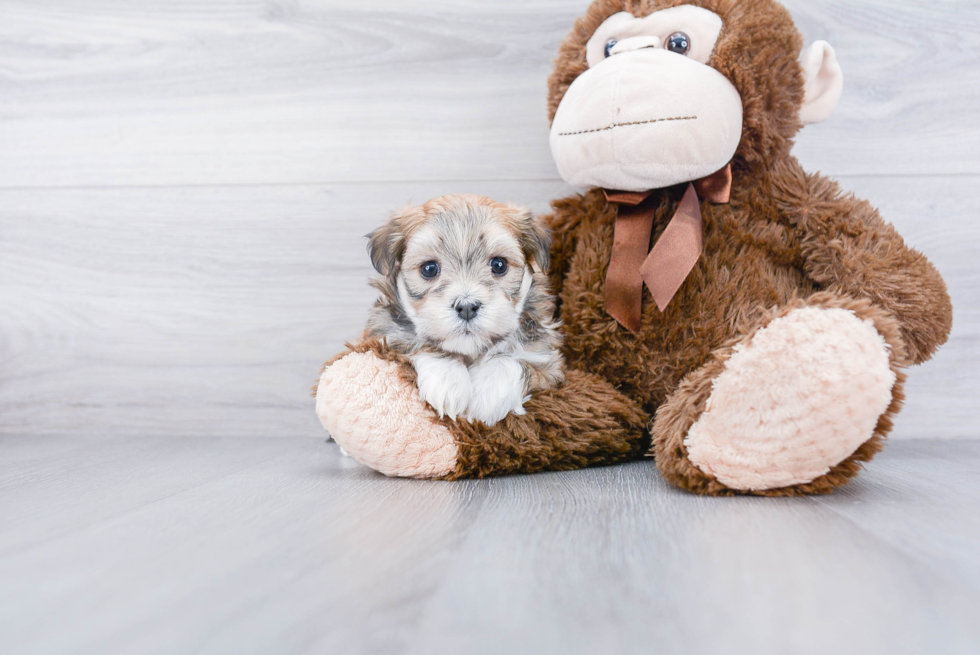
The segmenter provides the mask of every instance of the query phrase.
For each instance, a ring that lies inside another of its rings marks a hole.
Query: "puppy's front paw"
[[[422,354],[412,357],[412,362],[417,374],[417,384],[421,397],[442,416],[447,416],[454,420],[467,406],[471,398],[471,380],[467,368],[459,361],[430,354]]]
[[[472,395],[465,414],[465,419],[483,421],[487,426],[492,426],[512,412],[521,415],[525,413],[523,406],[525,391],[524,369],[519,362],[509,357],[499,356],[493,357],[470,368],[470,375],[472,382]]]

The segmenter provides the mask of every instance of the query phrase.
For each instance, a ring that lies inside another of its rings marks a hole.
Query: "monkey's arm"
[[[635,403],[602,378],[586,372],[570,370],[563,386],[535,394],[524,406],[526,414],[511,414],[491,428],[480,422],[459,421],[447,424],[459,449],[456,467],[445,479],[478,478],[508,474],[580,469],[591,466],[616,464],[641,458],[649,449],[649,437],[646,430],[650,417]]]
[[[952,307],[944,280],[923,254],[907,246],[892,225],[884,221],[870,203],[842,193],[836,183],[819,175],[806,175],[806,191],[799,200],[797,215],[798,225],[803,234],[802,247],[806,274],[823,289],[840,294],[868,298],[894,315],[900,323],[910,363],[917,364],[927,360],[948,338],[952,321]]]

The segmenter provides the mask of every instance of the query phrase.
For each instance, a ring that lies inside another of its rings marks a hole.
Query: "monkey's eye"
[[[611,49],[619,42],[615,39],[610,39],[605,45],[604,50],[604,54],[605,58],[611,57]]]
[[[502,276],[506,274],[509,267],[507,261],[501,257],[495,257],[490,260],[490,267],[493,274],[498,276]]]
[[[665,43],[665,49],[672,52],[682,55],[686,55],[690,50],[690,39],[684,32],[675,32],[668,37]]]
[[[423,278],[431,280],[438,276],[441,270],[439,263],[435,261],[424,262],[420,267],[420,274]]]

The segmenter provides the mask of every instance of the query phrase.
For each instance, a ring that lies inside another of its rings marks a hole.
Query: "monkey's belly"
[[[644,289],[642,331],[636,336],[617,323],[604,310],[603,280],[594,272],[570,271],[568,278],[584,284],[566,287],[563,294],[562,317],[565,324],[565,355],[570,366],[602,375],[651,410],[664,400],[686,374],[704,364],[713,352],[755,324],[752,319],[767,310],[784,304],[795,296],[807,296],[813,292],[800,271],[758,260],[757,265],[735,270],[719,265],[708,265],[701,261],[663,313],[657,308],[648,290]]]

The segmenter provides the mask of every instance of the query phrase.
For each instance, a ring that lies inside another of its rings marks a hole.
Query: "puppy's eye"
[[[617,39],[611,39],[605,44],[604,51],[604,57],[607,58],[611,56],[611,51],[613,47],[617,44]]]
[[[509,267],[507,261],[501,257],[495,257],[490,260],[490,267],[493,274],[498,276],[502,276],[506,274]]]
[[[438,276],[441,270],[439,263],[435,261],[424,262],[420,267],[420,275],[426,279],[433,279]]]
[[[676,54],[685,55],[690,51],[691,44],[688,35],[682,32],[675,32],[668,37],[665,43],[665,49]]]

